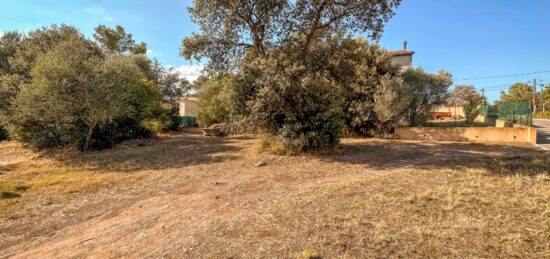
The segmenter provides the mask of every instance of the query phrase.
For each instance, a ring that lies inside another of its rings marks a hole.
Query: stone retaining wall
[[[536,129],[531,127],[517,128],[476,127],[399,127],[394,130],[396,135],[399,139],[408,140],[437,141],[479,142],[489,142],[512,143],[529,143],[536,144],[537,134]]]

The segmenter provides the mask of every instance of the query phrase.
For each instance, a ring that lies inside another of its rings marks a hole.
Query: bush
[[[229,123],[230,111],[230,102],[229,100],[231,95],[230,82],[230,78],[226,76],[215,76],[207,82],[203,90],[198,95],[198,101],[201,109],[197,117],[197,121],[201,127],[208,127],[213,124],[224,123]]]
[[[538,112],[534,114],[534,118],[539,119],[550,119],[550,112]]]
[[[336,38],[331,40],[331,45],[335,45],[339,48],[334,51],[333,57],[330,59],[329,72],[335,83],[335,90],[339,90],[343,98],[342,108],[344,113],[344,122],[349,129],[354,135],[365,136],[370,136],[371,130],[380,130],[391,125],[390,121],[395,119],[393,115],[390,119],[383,118],[384,114],[378,116],[376,112],[386,111],[386,108],[396,109],[397,108],[403,109],[403,107],[397,107],[387,103],[384,108],[377,110],[376,101],[384,80],[388,80],[396,77],[399,71],[399,67],[391,64],[392,56],[379,45],[370,43],[366,40],[360,38],[356,39],[349,38],[341,40]],[[379,102],[378,106],[385,105]],[[383,123],[378,119],[382,117]]]
[[[91,138],[90,149],[99,150],[112,147],[113,145],[122,141],[139,138],[145,138],[153,136],[153,133],[146,129],[134,118],[118,118],[107,124],[101,127],[96,127]],[[83,149],[85,139],[81,138],[78,145],[79,149]],[[81,131],[85,132],[86,129],[85,125],[81,125]]]
[[[219,129],[221,134],[224,135],[232,135],[250,133],[251,131],[246,128],[243,124],[239,122],[234,122],[236,123],[222,124],[214,124],[209,127],[211,128],[215,128]]]
[[[143,120],[140,124],[140,126],[143,127],[144,130],[152,135],[156,135],[162,131],[165,127],[164,122],[161,121],[161,120],[153,118]]]
[[[283,155],[288,152],[288,150],[286,146],[285,148],[284,141],[275,136],[274,136],[267,134],[261,134],[260,136],[260,140],[259,151],[262,152],[270,154]]]
[[[376,125],[376,129],[371,131],[369,135],[385,137],[393,133],[393,130],[410,102],[412,97],[408,88],[404,85],[402,80],[385,75],[381,80],[381,83],[374,97],[375,101],[374,106],[374,110],[377,120]]]
[[[95,45],[84,38],[79,38],[60,42],[54,49],[38,58],[32,70],[33,83],[21,86],[21,90],[14,101],[10,119],[14,137],[26,143],[39,148],[46,148],[69,145],[78,146],[81,150],[106,148],[121,140],[155,134],[168,123],[166,111],[162,106],[162,96],[157,86],[152,81],[146,80],[140,68],[136,65],[131,57],[110,55],[104,56],[94,53]]]
[[[258,89],[254,98],[247,103],[250,108],[249,120],[263,133],[280,141],[285,148],[285,153],[292,154],[307,152],[316,152],[323,149],[334,146],[339,142],[342,126],[342,119],[341,98],[334,90],[334,85],[326,72],[328,59],[325,52],[315,50],[303,57],[301,49],[296,49],[292,46],[288,46],[269,58],[259,58],[243,64],[242,71],[235,82],[250,82],[254,89]],[[249,80],[241,80],[245,77]]]
[[[1,127],[0,128],[0,141],[7,140],[8,138],[8,134],[7,130]]]
[[[181,118],[181,124],[179,124],[183,127],[193,127],[198,125],[197,123],[197,119],[196,117],[188,116],[184,116],[182,117]]]
[[[474,121],[479,115],[481,111],[481,105],[482,99],[473,97],[468,100],[466,105],[463,108],[467,125],[471,125]]]
[[[167,130],[173,131],[178,129],[183,123],[184,117],[180,116],[179,115],[179,111],[170,111],[167,115],[168,120],[164,129]]]
[[[448,98],[448,89],[452,82],[452,78],[451,74],[443,70],[436,73],[430,73],[426,72],[421,68],[407,69],[402,75],[402,78],[405,85],[409,90],[412,96],[407,109],[407,119],[409,124],[414,125],[419,125],[425,122],[434,108],[445,103]]]

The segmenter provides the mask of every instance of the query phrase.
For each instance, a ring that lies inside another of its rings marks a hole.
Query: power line
[[[491,79],[498,78],[513,77],[530,75],[546,73],[550,73],[550,70],[545,70],[543,71],[529,72],[525,73],[521,73],[502,75],[494,76],[478,77],[466,78],[456,79],[453,81],[461,81],[476,80]]]
[[[474,86],[478,89],[482,89],[486,91],[487,92],[491,92],[503,90],[507,90],[510,86],[516,83],[524,83],[528,84],[532,82],[531,81],[521,82],[516,81],[507,84],[503,84],[486,86]],[[541,82],[546,82],[550,81],[550,79],[536,79]],[[545,84],[538,84],[538,86],[543,86]]]

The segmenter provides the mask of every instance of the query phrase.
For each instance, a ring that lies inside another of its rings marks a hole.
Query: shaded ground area
[[[533,126],[538,129],[537,130],[537,144],[549,150],[550,150],[550,120],[538,119],[534,119],[533,122]]]
[[[188,134],[173,134],[150,140],[130,141],[106,151],[75,155],[70,150],[60,154],[36,153],[12,142],[0,143],[0,190],[14,195],[0,199],[0,257],[144,257],[223,258],[232,257],[293,258],[307,250],[325,258],[345,257],[549,257],[550,250],[550,156],[530,146],[511,146],[456,143],[427,143],[357,139],[344,139],[340,154],[314,157],[306,156],[289,157],[259,154],[254,149],[256,139],[249,137],[211,138]]]

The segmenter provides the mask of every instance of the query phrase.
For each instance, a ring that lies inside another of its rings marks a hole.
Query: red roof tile
[[[390,51],[390,54],[393,56],[399,56],[412,55],[416,52],[412,51],[406,50],[398,50],[396,51]]]

